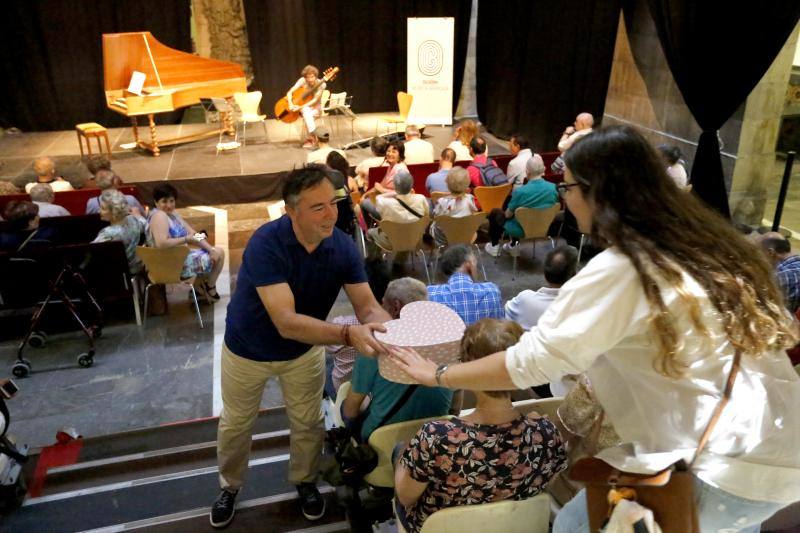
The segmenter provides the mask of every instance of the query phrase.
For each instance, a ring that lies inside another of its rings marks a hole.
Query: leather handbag
[[[723,393],[701,438],[690,465],[680,461],[655,474],[640,474],[624,472],[595,457],[581,459],[572,466],[569,475],[571,479],[585,484],[590,528],[591,533],[599,532],[607,521],[618,498],[632,499],[651,510],[663,533],[700,533],[694,490],[695,481],[690,468],[700,455],[730,398],[736,375],[739,371],[741,356],[737,350]]]

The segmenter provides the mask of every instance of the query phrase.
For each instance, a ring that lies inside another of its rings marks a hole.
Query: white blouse
[[[662,295],[684,337],[679,354],[689,367],[685,378],[669,379],[655,371],[652,364],[659,350],[648,322],[650,308],[635,268],[628,258],[613,248],[600,253],[560,289],[559,295],[534,327],[506,352],[506,367],[515,385],[520,388],[556,381],[566,374],[587,371],[599,400],[625,445],[604,450],[598,456],[620,469],[651,474],[680,459],[690,460],[724,388],[735,351],[725,337],[721,320],[702,287],[687,274],[683,274],[686,289],[699,300],[703,323],[711,334],[703,337],[693,326],[675,288],[661,284]],[[754,500],[790,503],[800,498],[800,379],[783,351],[755,357],[743,356],[730,403],[726,407],[704,451],[692,469],[704,481],[734,495]]]

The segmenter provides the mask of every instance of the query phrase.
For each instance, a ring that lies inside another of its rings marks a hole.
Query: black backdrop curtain
[[[130,123],[125,117],[106,109],[103,82],[102,33],[149,30],[163,44],[184,51],[191,51],[189,1],[138,0],[88,1],[36,0],[5,2],[0,26],[0,46],[3,56],[0,67],[0,125],[7,127],[15,126],[25,131],[59,130],[70,129],[80,122],[99,122],[105,126],[126,125]]]
[[[657,28],[660,41],[672,73],[688,107],[702,129],[691,173],[693,188],[702,199],[728,217],[729,209],[716,132],[744,101],[771,64],[800,18],[800,1],[767,0],[756,3],[732,2],[699,2],[695,0],[648,0],[649,7]]]
[[[621,3],[616,0],[552,0],[542,1],[516,0],[504,2],[480,1],[477,34],[477,102],[480,119],[487,129],[496,135],[506,137],[518,132],[528,135],[535,151],[554,151],[563,129],[572,123],[579,112],[588,111],[599,121],[603,112],[611,69]]]
[[[251,88],[264,92],[262,111],[271,115],[270,108],[298,79],[303,65],[313,64],[322,70],[330,66],[340,66],[340,74],[330,87],[333,92],[345,91],[354,96],[353,107],[357,112],[384,112],[397,110],[396,92],[406,90],[407,17],[455,17],[454,82],[454,110],[460,93],[467,48],[471,0],[411,0],[407,1],[341,0],[270,0],[243,0],[250,48],[255,78]]]

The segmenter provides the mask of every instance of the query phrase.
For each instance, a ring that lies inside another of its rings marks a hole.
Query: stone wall
[[[252,64],[249,49],[248,37],[242,0],[192,0],[192,9],[194,26],[193,31],[195,51],[201,56],[239,63],[244,69],[248,84],[253,80]]]

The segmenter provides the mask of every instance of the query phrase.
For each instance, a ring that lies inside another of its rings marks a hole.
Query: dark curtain
[[[189,0],[177,1],[141,0],[88,1],[34,0],[5,3],[0,26],[0,47],[3,51],[3,58],[0,62],[0,103],[0,124],[4,127],[14,126],[26,131],[73,129],[76,123],[97,122],[109,126],[128,125],[130,120],[106,108],[103,78],[102,34],[130,31],[149,31],[163,44],[182,51],[191,51]]]
[[[454,81],[453,110],[457,103],[461,87],[467,47],[471,0],[417,0],[401,1],[333,0],[244,0],[244,4],[250,49],[255,77],[252,88],[264,92],[262,111],[270,113],[271,106],[299,79],[301,68],[307,64],[316,65],[321,71],[330,66],[340,66],[340,74],[330,87],[333,92],[345,91],[354,96],[353,107],[357,112],[384,112],[397,110],[396,92],[406,90],[407,40],[407,17],[454,17]]]
[[[702,129],[691,173],[692,189],[710,205],[729,217],[729,209],[716,132],[744,101],[771,64],[800,18],[800,1],[768,0],[756,4],[739,2],[706,2],[691,0],[647,0],[670,69],[688,107]]]
[[[616,0],[554,0],[542,1],[516,0],[504,2],[480,1],[477,34],[477,100],[479,117],[488,130],[501,137],[508,137],[514,133],[521,133],[530,137],[534,151],[555,151],[557,143],[565,127],[572,124],[577,114],[584,111],[591,112],[598,123],[602,116],[611,69],[621,4]]]

